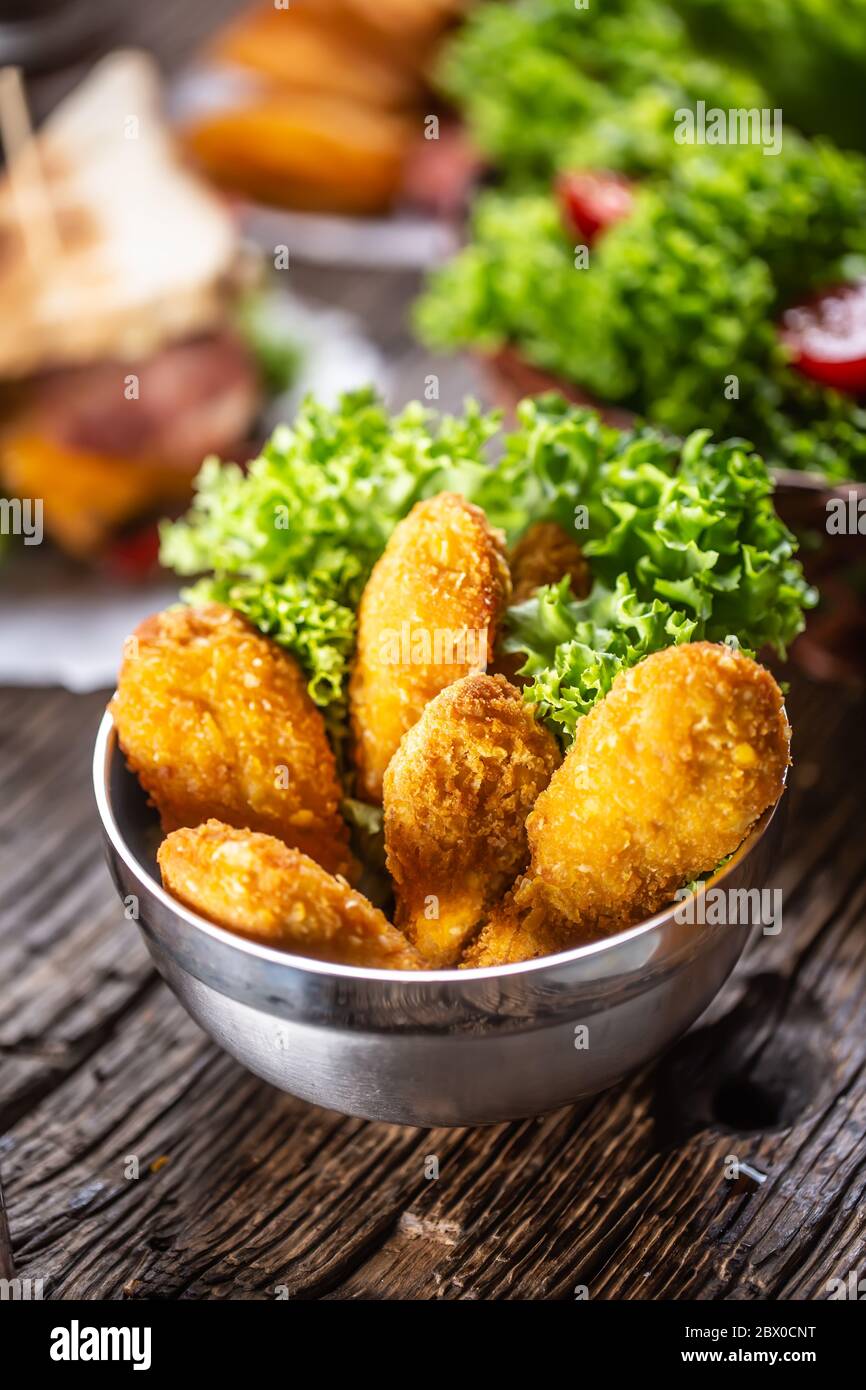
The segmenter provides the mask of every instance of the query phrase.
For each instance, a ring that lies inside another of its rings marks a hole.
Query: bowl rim
[[[669,905],[654,915],[618,933],[554,954],[531,960],[496,966],[411,971],[344,965],[298,955],[259,942],[223,928],[184,905],[164,888],[138,860],[122,835],[115,816],[109,788],[113,759],[122,756],[110,704],[101,718],[96,737],[92,764],[94,793],[103,833],[130,872],[168,912],[177,915],[188,927],[244,955],[284,968],[334,979],[388,983],[436,984],[491,980],[531,974],[568,963],[603,955],[661,928],[672,919],[680,904]],[[704,881],[704,892],[727,877],[765,834],[776,814],[787,789],[788,771],[786,767],[780,797],[767,808],[721,869]]]

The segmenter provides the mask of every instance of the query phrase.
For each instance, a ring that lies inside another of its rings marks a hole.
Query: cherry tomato
[[[781,337],[793,355],[793,366],[808,378],[841,391],[858,393],[866,391],[866,278],[824,290],[805,303],[788,309],[782,317]]]
[[[148,523],[141,527],[127,532],[113,540],[103,558],[103,563],[108,572],[116,577],[131,580],[142,579],[153,573],[157,566],[160,544],[158,527],[156,523]]]
[[[590,245],[600,233],[631,215],[634,199],[631,183],[619,174],[602,171],[574,171],[559,175],[556,186],[557,197],[571,229]]]

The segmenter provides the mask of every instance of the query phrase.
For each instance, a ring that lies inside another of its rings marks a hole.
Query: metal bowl
[[[686,925],[671,908],[616,936],[541,960],[487,969],[404,972],[347,967],[310,960],[248,941],[215,925],[181,905],[161,887],[155,856],[161,835],[155,814],[119,751],[111,715],[106,712],[95,745],[94,784],[110,870],[131,917],[136,917],[156,966],[189,1013],[212,1038],[250,1070],[281,1089],[324,1107],[375,1120],[423,1126],[492,1123],[542,1113],[605,1089],[652,1058],[689,1027],[716,994],[737,961],[750,934],[745,926]],[[713,883],[744,889],[763,887],[779,843],[783,819],[776,803]]]

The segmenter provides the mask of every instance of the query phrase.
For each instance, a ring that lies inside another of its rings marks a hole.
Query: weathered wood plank
[[[0,757],[0,775],[5,778],[6,796],[0,786],[0,979],[4,981],[0,999],[0,1128],[7,1126],[89,1057],[119,1024],[130,1004],[157,979],[136,929],[124,921],[121,906],[110,884],[101,852],[98,823],[89,783],[89,767],[95,729],[106,700],[103,694],[79,699],[58,691],[18,694],[20,717],[14,762]]]

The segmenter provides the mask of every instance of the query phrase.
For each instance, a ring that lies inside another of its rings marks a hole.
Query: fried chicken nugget
[[[528,861],[525,820],[540,791],[547,785],[560,760],[557,744],[516,690],[503,677],[478,674],[454,682],[430,701],[393,756],[384,777],[384,819],[387,865],[394,881],[397,905],[396,920],[431,966],[438,968],[455,964],[468,937]]]
[[[423,968],[417,953],[376,907],[343,880],[334,877],[306,855],[269,835],[237,829],[211,818],[205,825],[173,831],[162,843],[157,855],[164,885],[181,902],[222,927],[258,941],[316,959],[357,966],[408,970]]]
[[[592,584],[592,576],[587,562],[580,547],[558,523],[549,521],[532,524],[511,550],[509,561],[513,589],[511,604],[519,604],[528,599],[543,586],[556,583],[568,574],[572,591],[576,598],[584,598],[589,594]]]
[[[539,956],[631,926],[669,904],[682,884],[711,871],[739,846],[758,818],[782,794],[791,741],[780,690],[769,670],[723,645],[701,642],[662,650],[618,675],[607,697],[579,723],[574,744],[529,817],[527,827],[531,855],[528,873],[491,917],[465,962],[485,966]]]
[[[212,815],[234,826],[268,832],[308,854],[327,869],[353,876],[356,868],[348,847],[348,830],[339,812],[341,792],[322,717],[310,698],[298,663],[231,609],[217,604],[170,610],[146,618],[127,645],[116,694],[110,706],[126,760],[159,811],[164,831],[199,824]]]
[[[489,967],[539,958],[567,950],[578,943],[574,924],[557,916],[545,901],[540,891],[540,882],[528,876],[521,876],[503,899],[492,908],[478,937],[467,946],[461,962],[461,968]]]
[[[444,688],[471,672],[485,669],[492,657],[497,626],[510,597],[510,577],[505,559],[503,535],[490,527],[482,511],[457,494],[444,493],[418,503],[397,526],[369,579],[360,604],[357,648],[350,686],[350,707],[358,774],[358,796],[373,802],[381,800],[383,777],[404,733],[415,724],[428,702]]]

